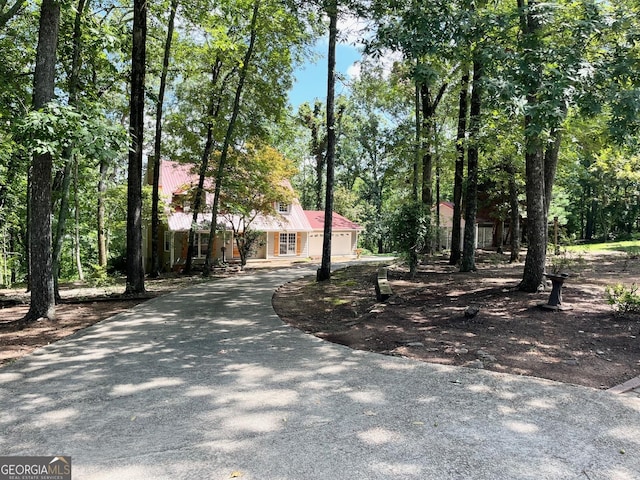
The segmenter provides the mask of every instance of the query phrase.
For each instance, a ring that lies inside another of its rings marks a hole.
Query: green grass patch
[[[328,303],[335,307],[347,304],[350,302],[348,300],[336,297],[325,297],[323,300]]]
[[[601,243],[586,244],[567,246],[566,249],[572,252],[577,252],[618,251],[627,253],[631,255],[640,255],[640,240],[628,240],[630,241],[625,241]]]

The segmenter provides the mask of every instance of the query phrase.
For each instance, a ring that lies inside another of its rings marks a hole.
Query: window
[[[189,212],[191,204],[188,196],[184,194],[174,194],[171,202],[171,206],[175,211],[180,212]]]
[[[209,233],[198,233],[198,237],[197,250],[196,256],[199,258],[204,258],[207,254],[208,251]]]
[[[169,231],[165,231],[164,234],[164,252],[170,252],[171,248],[171,232]]]
[[[282,203],[278,202],[277,205],[277,209],[279,213],[284,214],[289,213],[290,211],[290,205],[285,203]]]
[[[282,255],[296,255],[296,233],[280,233],[279,254]]]

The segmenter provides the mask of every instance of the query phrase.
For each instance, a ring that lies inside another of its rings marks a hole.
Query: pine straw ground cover
[[[420,267],[414,278],[402,265],[391,265],[387,274],[394,293],[386,303],[376,302],[374,286],[378,265],[361,263],[335,273],[329,282],[318,283],[312,278],[304,278],[284,285],[274,294],[273,305],[279,316],[294,327],[327,340],[357,349],[413,358],[421,361],[486,369],[520,375],[527,375],[597,388],[608,388],[640,375],[640,319],[637,315],[615,316],[605,297],[605,287],[620,282],[630,285],[640,280],[640,260],[620,252],[591,252],[562,258],[563,268],[571,273],[563,289],[563,304],[573,308],[567,311],[549,311],[539,307],[549,300],[549,289],[535,294],[519,292],[517,286],[522,274],[522,264],[509,264],[505,255],[484,252],[478,259],[478,270],[473,273],[460,273],[443,258],[432,259]],[[464,313],[468,307],[479,312],[471,318]]]

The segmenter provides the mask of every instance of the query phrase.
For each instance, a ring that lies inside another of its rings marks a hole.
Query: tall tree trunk
[[[331,249],[333,214],[334,165],[335,161],[336,144],[335,121],[335,79],[336,57],[337,19],[337,0],[331,0],[326,5],[326,12],[329,18],[328,74],[327,79],[327,102],[326,107],[327,115],[327,123],[326,194],[324,220],[324,229],[322,259],[321,265],[317,273],[317,281],[324,281],[329,280],[331,276]]]
[[[535,0],[529,0],[525,6],[525,0],[517,0],[520,16],[520,22],[522,33],[522,46],[525,61],[532,65],[530,77],[526,79],[527,92],[526,96],[528,108],[524,121],[525,143],[527,215],[527,252],[522,280],[519,286],[520,291],[535,292],[543,281],[546,259],[546,241],[547,237],[545,172],[544,159],[544,148],[542,138],[540,133],[541,127],[539,118],[534,116],[535,109],[538,104],[537,91],[541,82],[535,66],[539,64],[541,52],[540,37],[540,24],[535,12],[537,4]]]
[[[15,178],[18,174],[18,155],[10,155],[9,162],[6,166],[6,179]],[[0,185],[0,211],[4,210],[6,205],[9,191],[10,182],[5,183]]]
[[[441,224],[441,216],[440,218],[441,210],[441,175],[442,171],[441,162],[441,157],[436,144],[436,147],[434,152],[435,156],[436,184],[435,213],[435,233],[432,235],[433,239],[432,245],[435,250],[440,251],[442,247],[440,240]]]
[[[315,157],[316,161],[315,168],[315,210],[321,210],[323,206],[322,198],[324,191],[324,183],[323,179],[324,169],[326,162],[326,157],[324,152],[320,153],[316,153]]]
[[[30,207],[29,244],[31,264],[31,273],[30,277],[31,295],[30,309],[23,320],[27,321],[43,318],[55,319],[55,301],[52,271],[52,253],[51,248],[52,238],[51,221],[52,155],[48,154],[35,154],[32,159]],[[41,109],[54,97],[56,56],[60,17],[60,3],[52,0],[43,0],[40,13],[39,32],[34,79],[33,107],[37,110]]]
[[[144,114],[145,68],[146,57],[147,5],[147,0],[134,0],[133,40],[132,52],[131,88],[130,111],[130,125],[131,147],[129,153],[128,178],[127,229],[127,269],[126,294],[137,295],[145,292],[143,259],[142,250],[142,166],[143,148]]]
[[[432,111],[431,106],[432,100],[428,84],[425,80],[421,85],[420,94],[421,98],[422,120],[422,136],[421,140],[422,144],[422,166],[421,197],[423,206],[428,210],[432,207],[433,199],[432,185],[433,169],[432,146]]]
[[[74,255],[78,277],[80,281],[84,281],[84,275],[82,265],[81,256],[80,233],[80,208],[78,190],[78,165],[76,161],[75,165],[74,186],[74,201],[75,209],[74,207],[75,216]]]
[[[260,7],[260,0],[255,0],[252,15],[250,26],[250,39],[240,72],[232,109],[232,113],[225,136],[215,181],[213,205],[212,208],[212,218],[207,253],[205,260],[204,274],[208,276],[212,262],[213,248],[217,230],[217,218],[221,191],[224,178],[224,173],[229,151],[231,147],[236,122],[240,111],[242,95],[252,58],[255,46],[257,34],[257,24]]]
[[[416,208],[420,203],[420,181],[419,176],[422,157],[422,127],[421,88],[421,84],[417,76],[415,79],[414,103],[415,115],[415,148],[412,169],[412,198],[413,204]],[[410,273],[414,275],[417,268],[418,256],[418,241],[415,241],[409,248],[408,254],[409,260]],[[420,61],[416,58],[416,71]]]
[[[213,94],[222,63],[217,59],[213,69],[211,82],[212,88],[212,93],[207,111],[207,131],[205,143],[201,159],[199,173],[198,185],[196,189],[193,207],[191,227],[189,231],[187,253],[187,257],[185,261],[184,273],[189,275],[192,271],[193,259],[195,255],[195,239],[197,234],[198,224],[197,219],[202,207],[203,197],[205,197],[204,184],[214,143],[213,130],[214,126],[215,98]],[[216,220],[214,216],[212,223]]]
[[[25,256],[27,263],[27,282],[26,292],[31,292],[31,281],[33,273],[31,251],[32,251],[31,242],[31,235],[32,213],[31,203],[32,195],[32,180],[31,182],[33,166],[31,162],[27,169],[27,181],[26,204],[26,222],[24,239],[25,237]]]
[[[558,162],[559,154],[562,138],[562,132],[561,127],[555,127],[550,131],[551,141],[545,150],[544,159],[544,174],[545,196],[545,213],[548,217],[550,206],[552,199],[553,186]]]
[[[422,156],[422,137],[421,104],[420,94],[421,90],[420,83],[416,78],[415,85],[414,99],[415,119],[415,154],[412,169],[412,197],[415,203],[418,204],[419,198],[419,169]]]
[[[585,240],[591,240],[595,237],[596,233],[596,220],[598,205],[598,200],[593,196],[590,201],[587,205],[587,214],[585,232]],[[590,192],[590,196],[594,195],[590,186],[589,190]]]
[[[178,6],[179,0],[172,0],[171,2],[163,60],[157,104],[156,105],[156,119],[153,164],[152,197],[151,246],[151,262],[149,275],[152,277],[157,277],[160,271],[159,252],[160,241],[159,236],[159,182],[161,155],[162,125],[163,107],[167,80],[175,18]]]
[[[9,247],[11,252],[15,252],[16,246],[16,236],[17,236],[16,232],[12,231],[11,230]],[[11,266],[11,282],[12,284],[16,282],[17,274],[16,262],[14,261]]]
[[[452,228],[450,265],[457,265],[461,257],[461,236],[462,200],[464,177],[464,166],[466,147],[466,137],[468,105],[469,71],[467,67],[463,73],[461,79],[459,102],[459,112],[456,143],[456,155],[454,179],[453,211]]]
[[[520,261],[520,238],[521,234],[520,227],[519,200],[519,194],[517,186],[515,169],[512,158],[507,165],[507,172],[509,175],[510,223],[511,227],[510,256],[510,261],[511,263]]]
[[[422,145],[422,203],[428,212],[433,206],[433,158],[435,131],[435,114],[438,106],[447,88],[447,83],[441,86],[435,99],[432,98],[428,83],[426,81],[421,84],[420,92],[422,115],[422,127],[421,131]]]
[[[60,269],[60,263],[66,228],[69,210],[70,191],[72,172],[73,155],[70,147],[67,147],[63,153],[64,162],[65,162],[62,175],[61,196],[52,252],[52,272],[54,283],[54,294],[57,304],[60,300],[59,288],[58,284]]]
[[[545,219],[549,219],[549,210],[552,199],[553,185],[554,184],[562,138],[562,129],[560,126],[556,126],[550,131],[551,142],[547,143],[547,147],[544,154],[544,176],[545,198],[544,210],[545,212]],[[566,107],[562,107],[563,117],[566,116]],[[548,239],[545,240],[545,245],[548,245]],[[549,233],[545,227],[545,234]]]
[[[212,92],[211,101],[208,109],[207,130],[206,138],[200,165],[198,184],[195,194],[193,209],[191,226],[188,237],[187,258],[185,264],[184,273],[189,274],[193,268],[192,266],[195,255],[195,239],[197,234],[198,224],[198,215],[206,198],[204,189],[204,185],[209,166],[209,162],[215,145],[214,132],[214,122],[217,119],[221,109],[225,91],[227,90],[227,83],[237,70],[234,68],[227,73],[221,83],[217,97]],[[221,58],[217,56],[212,72],[212,78],[211,85],[214,93],[223,66],[223,62]]]
[[[315,174],[313,185],[314,194],[313,205],[316,210],[322,210],[322,196],[324,189],[324,181],[323,177],[326,157],[325,154],[327,137],[321,132],[323,124],[321,113],[322,103],[319,101],[315,101],[313,110],[308,113],[305,112],[301,117],[303,124],[310,130],[311,140],[311,146],[310,151],[314,158],[315,162],[314,170]],[[308,204],[304,200],[303,205]]]
[[[203,199],[205,196],[204,185],[211,155],[213,150],[214,141],[213,134],[213,123],[209,121],[207,129],[207,134],[200,165],[198,185],[196,189],[193,206],[192,219],[188,237],[187,257],[185,260],[184,274],[190,274],[193,269],[193,260],[195,256],[195,243],[198,227],[197,219],[199,214],[202,209]],[[211,100],[213,107],[213,97]],[[212,218],[213,223],[216,218]]]
[[[580,239],[586,239],[586,231],[585,226],[587,203],[587,194],[585,185],[581,185],[582,187],[580,198]]]
[[[462,261],[460,270],[464,272],[475,271],[476,229],[478,177],[479,139],[481,104],[481,84],[483,77],[483,66],[480,60],[474,58],[473,67],[472,90],[470,102],[469,143],[467,154],[467,181],[464,238]]]
[[[102,160],[100,162],[100,175],[98,183],[97,216],[97,232],[98,254],[98,262],[101,267],[106,268],[108,257],[106,233],[105,212],[105,206],[107,186],[107,179],[108,165],[106,161]]]
[[[429,253],[433,253],[434,242],[439,234],[437,228],[435,237],[432,229],[433,224],[431,212],[434,205],[433,183],[434,160],[436,125],[435,116],[436,110],[443,96],[447,86],[446,83],[442,85],[435,99],[433,99],[427,82],[423,82],[421,87],[422,127],[422,141],[423,145],[422,152],[422,204],[425,212],[427,212],[430,224],[424,242],[425,247]],[[439,216],[439,206],[436,206],[437,214]]]
[[[426,81],[422,83],[421,90],[422,124],[422,163],[421,200],[424,211],[428,214],[429,226],[424,239],[424,251],[421,253],[433,253],[431,237],[432,233],[432,217],[431,213],[433,205],[433,142],[435,126],[433,117],[435,110],[432,105],[432,100],[430,90]]]
[[[315,159],[315,210],[321,210],[323,205],[323,200],[322,195],[324,191],[324,182],[323,178],[326,161],[326,151],[327,136],[321,134],[321,113],[320,111],[321,103],[317,101],[314,106],[313,117],[310,122],[312,149]]]
[[[526,146],[527,152],[525,156],[526,163],[527,231],[527,251],[523,276],[519,289],[528,292],[535,292],[543,281],[546,258],[546,232],[547,226],[544,203],[545,193],[544,182],[543,149],[542,142],[538,136],[526,138]],[[531,122],[530,116],[526,114],[525,123],[525,130],[530,128]]]
[[[72,168],[74,161],[71,145],[64,149],[62,156],[64,162],[62,186],[61,187],[61,198],[55,235],[53,244],[52,261],[52,268],[54,283],[54,290],[56,301],[60,301],[60,297],[58,285],[62,247],[63,247],[67,221],[69,213],[69,202],[72,172]],[[72,41],[72,59],[68,85],[69,105],[77,107],[78,101],[78,90],[80,67],[81,65],[80,56],[82,41],[82,19],[85,9],[90,3],[86,0],[79,0],[76,11]]]
[[[382,174],[382,178],[378,178],[378,169],[374,167],[373,172],[374,182],[376,194],[375,201],[375,205],[376,219],[383,219],[383,195],[385,187],[385,176]],[[384,253],[384,244],[382,235],[379,231],[377,235],[378,237],[378,246],[377,253],[381,254]]]

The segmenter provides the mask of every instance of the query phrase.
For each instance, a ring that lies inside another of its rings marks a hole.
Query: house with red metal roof
[[[160,204],[164,207],[164,219],[160,228],[159,256],[162,270],[179,270],[184,263],[187,255],[189,231],[194,220],[192,204],[198,181],[198,173],[195,166],[186,165],[174,161],[162,160],[159,181]],[[252,230],[261,232],[261,238],[258,242],[258,247],[250,259],[310,258],[321,257],[324,231],[324,211],[304,211],[298,199],[294,198],[291,203],[274,205],[278,216],[258,215],[251,225]],[[332,234],[332,256],[355,256],[359,233],[363,230],[360,226],[337,213],[333,213]],[[217,218],[218,232],[213,244],[212,259],[232,261],[240,257],[233,234],[232,221],[238,227],[238,219],[220,212]],[[196,233],[194,245],[194,263],[203,262],[207,254],[212,217],[211,208],[213,201],[211,180],[205,183],[205,206],[196,218]],[[149,267],[151,238],[149,227],[145,236],[145,257]]]

